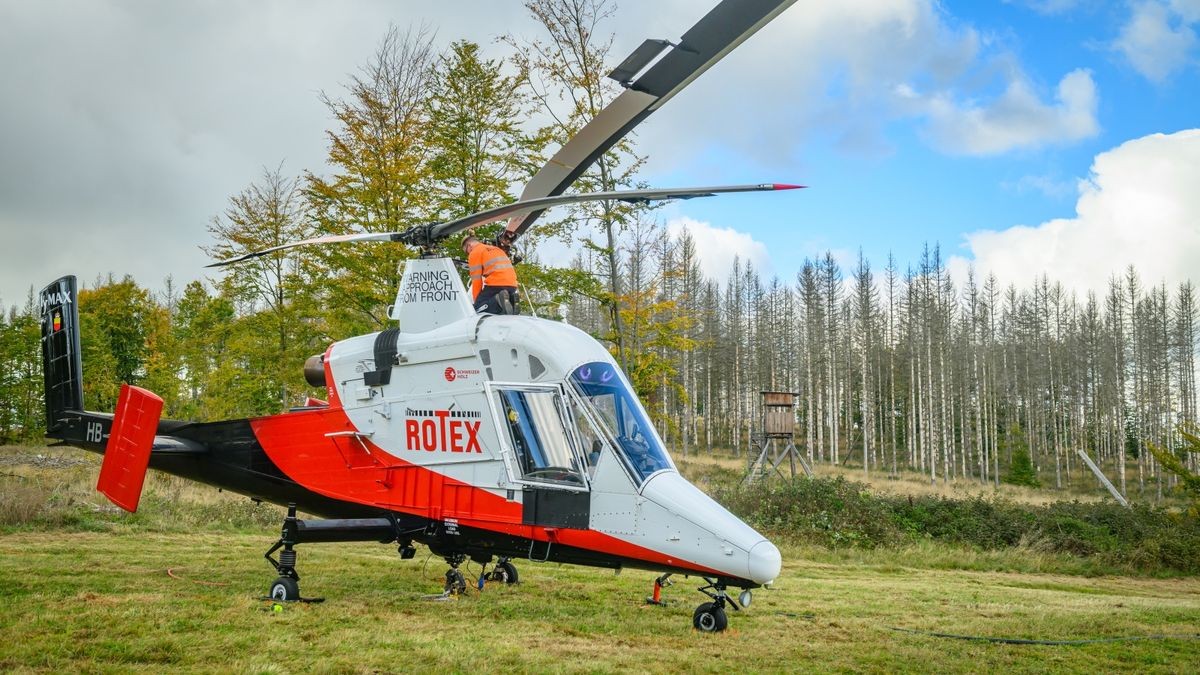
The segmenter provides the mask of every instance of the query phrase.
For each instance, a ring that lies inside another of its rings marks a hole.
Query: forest
[[[671,235],[655,210],[613,202],[559,212],[519,244],[525,310],[545,319],[567,321],[610,345],[674,453],[752,452],[761,422],[760,390],[795,392],[796,445],[817,465],[854,466],[865,474],[919,471],[933,481],[1017,482],[1051,488],[1097,485],[1080,458],[1088,454],[1130,499],[1158,500],[1176,483],[1147,450],[1148,442],[1176,451],[1179,424],[1196,420],[1196,299],[1193,285],[1158,286],[1146,270],[1113,270],[1106,290],[1081,296],[1054,280],[1052,269],[1032,274],[1027,284],[1003,286],[991,275],[952,279],[937,243],[929,243],[918,260],[839,263],[832,252],[804,262],[795,279],[766,278],[748,262],[738,262],[726,278],[706,278],[695,242],[684,231]],[[539,39],[499,38],[509,56],[488,60],[478,44],[461,40],[439,51],[431,30],[389,28],[372,57],[335,92],[320,95],[332,118],[325,165],[290,174],[268,157],[261,175],[213,215],[201,245],[214,261],[320,234],[395,231],[505,203],[549,155],[621,91],[606,75],[613,61],[605,26],[611,10],[604,2],[529,1],[526,6],[544,29]],[[384,328],[403,262],[417,252],[394,243],[302,249],[234,266],[181,287],[171,277],[151,286],[118,273],[83,282],[80,298],[86,406],[111,411],[122,381],[145,386],[163,397],[168,418],[205,420],[275,413],[315,395],[302,380],[302,361],[339,339]],[[36,442],[44,428],[38,321],[33,288],[25,301],[4,309],[0,327],[0,443]],[[643,161],[633,138],[611,150],[573,187],[580,192],[638,186]],[[572,260],[549,260],[546,243],[565,244],[578,252]]]

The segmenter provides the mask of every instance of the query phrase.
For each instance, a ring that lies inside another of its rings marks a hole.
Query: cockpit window
[[[615,438],[626,463],[640,482],[658,470],[672,468],[669,459],[652,428],[642,408],[625,382],[612,364],[601,362],[592,362],[579,367],[572,374],[570,378],[572,384],[585,403],[590,405],[596,415],[608,428]]]
[[[505,423],[509,430],[522,480],[558,483],[579,487],[583,487],[582,469],[584,464],[573,449],[564,421],[562,396],[556,391],[499,390],[498,394]]]

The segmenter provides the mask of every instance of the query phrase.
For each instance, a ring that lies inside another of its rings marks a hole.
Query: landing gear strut
[[[750,604],[753,595],[748,589],[743,591],[736,600],[727,594],[725,584],[706,577],[707,585],[698,589],[713,600],[702,604],[693,613],[693,624],[694,628],[703,632],[720,632],[726,629],[728,620],[725,610],[726,606],[732,607],[734,611],[739,611]]]
[[[300,577],[295,568],[297,557],[294,547],[296,543],[296,504],[289,504],[287,514],[281,532],[280,539],[273,544],[263,556],[275,569],[280,576],[271,584],[269,591],[269,597],[273,600],[280,602],[292,602],[300,600],[299,583]],[[278,561],[271,555],[281,548]]]
[[[443,595],[447,597],[465,594],[467,585],[464,577],[462,573],[458,568],[467,558],[462,554],[452,554],[444,558],[451,568],[447,570],[445,576],[444,591]]]
[[[377,541],[381,543],[401,541],[399,552],[403,560],[413,557],[415,550],[407,536],[412,531],[401,528],[394,517],[322,520],[318,519],[297,519],[297,505],[290,502],[281,530],[280,537],[263,556],[276,570],[278,577],[270,586],[269,595],[271,599],[283,602],[297,601],[314,602],[320,599],[301,598],[299,591],[300,577],[296,570],[296,545],[303,543],[362,541]],[[272,556],[278,551],[278,560]]]

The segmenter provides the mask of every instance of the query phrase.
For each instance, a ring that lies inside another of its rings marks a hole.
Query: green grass
[[[733,616],[727,633],[707,636],[690,629],[691,612],[702,598],[687,579],[667,590],[668,608],[644,606],[654,575],[520,562],[521,585],[491,588],[447,603],[421,599],[439,590],[444,565],[439,559],[400,561],[390,546],[366,544],[300,546],[304,594],[327,596],[324,604],[290,604],[278,613],[258,598],[273,577],[261,556],[271,534],[207,533],[200,534],[127,532],[17,532],[0,536],[0,671],[161,671],[165,669],[248,672],[539,671],[589,672],[628,671],[955,671],[1060,669],[1081,672],[1185,670],[1200,659],[1200,642],[1175,639],[1068,647],[1014,646],[964,642],[893,632],[889,627],[1026,638],[1067,639],[1131,635],[1200,633],[1200,582],[1194,579],[1089,578],[914,568],[881,558],[830,562],[809,560],[804,549],[785,548],[785,569],[775,589],[758,591],[751,610]]]
[[[875,547],[826,547],[795,537],[781,537],[785,569],[774,589],[758,591],[749,611],[731,615],[727,633],[706,636],[691,629],[691,613],[701,600],[696,579],[681,579],[664,593],[671,604],[664,608],[643,605],[655,575],[518,561],[522,583],[515,587],[491,587],[447,603],[422,598],[440,591],[445,564],[422,549],[415,560],[401,561],[392,546],[373,544],[320,544],[299,546],[303,593],[327,597],[323,604],[289,604],[277,613],[261,597],[274,575],[261,556],[276,535],[283,510],[152,473],[138,515],[113,511],[93,490],[98,457],[71,450],[4,448],[0,451],[0,672],[154,672],[171,671],[270,672],[527,671],[552,672],[969,671],[1180,672],[1200,661],[1200,641],[1177,639],[1051,647],[974,643],[896,632],[889,627],[1018,638],[1071,639],[1157,634],[1200,635],[1200,579],[1193,577],[1100,576],[1088,559],[1027,546],[988,550],[925,540]],[[718,471],[708,487],[728,482]]]

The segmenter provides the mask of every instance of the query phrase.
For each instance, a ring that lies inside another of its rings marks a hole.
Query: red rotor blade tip
[[[773,183],[773,190],[781,190],[802,189],[808,187],[804,185],[788,184]]]

